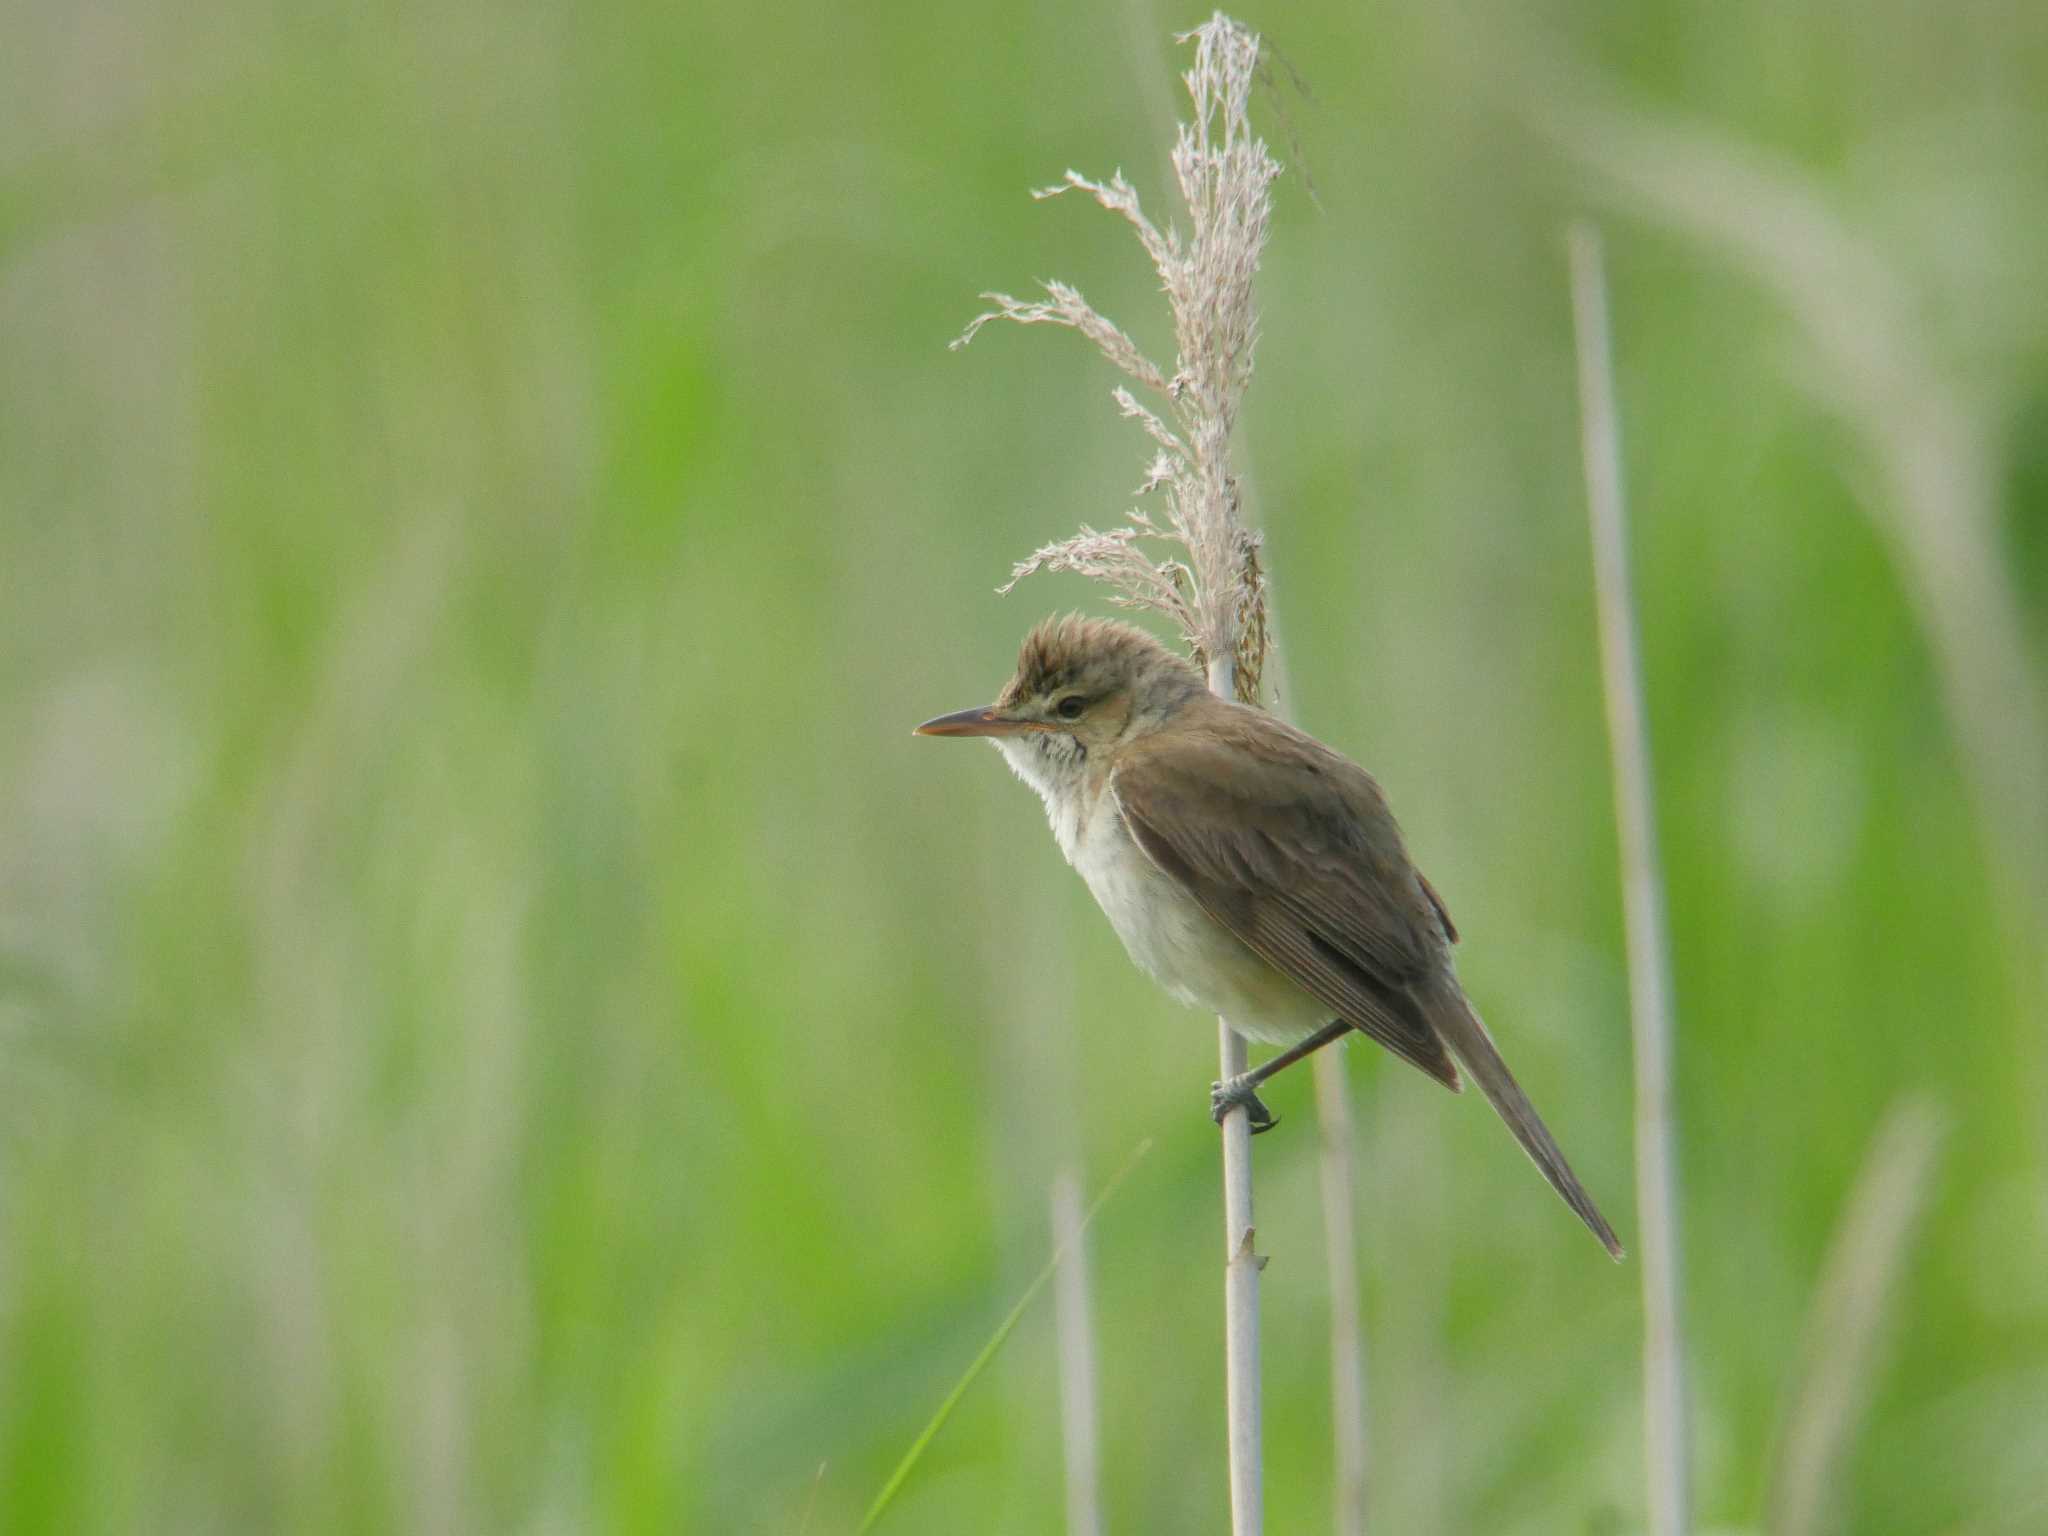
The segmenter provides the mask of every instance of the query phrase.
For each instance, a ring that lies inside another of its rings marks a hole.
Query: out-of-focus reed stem
[[[1336,1536],[1364,1536],[1369,1466],[1363,1331],[1360,1317],[1356,1222],[1356,1140],[1342,1050],[1325,1050],[1312,1058],[1319,1136],[1319,1185],[1323,1213],[1329,1304],[1332,1461],[1332,1528]],[[1267,590],[1267,626],[1275,644],[1267,668],[1275,699],[1274,712],[1289,719],[1284,701],[1292,696],[1285,649],[1280,644]]]
[[[1330,1300],[1330,1344],[1333,1462],[1333,1529],[1337,1536],[1362,1536],[1366,1526],[1368,1463],[1362,1335],[1358,1295],[1354,1192],[1355,1150],[1349,1094],[1341,1051],[1327,1050],[1316,1055],[1313,1066],[1321,1143],[1320,1183],[1323,1207]]]
[[[1062,1169],[1052,1187],[1050,1200],[1055,1249],[1064,1255],[1055,1276],[1055,1318],[1058,1348],[1068,1536],[1100,1536],[1099,1429],[1096,1358],[1079,1185],[1071,1169]]]
[[[1944,1132],[1943,1116],[1933,1103],[1915,1097],[1892,1107],[1877,1132],[1832,1243],[1812,1304],[1793,1402],[1778,1443],[1766,1527],[1775,1536],[1815,1536],[1831,1527],[1841,1480],[1839,1461],[1867,1401],[1883,1321],[1896,1293],[1898,1274],[1935,1171]]]
[[[1582,442],[1592,537],[1606,709],[1610,736],[1624,896],[1635,1071],[1635,1132],[1644,1316],[1644,1427],[1650,1527],[1655,1536],[1683,1536],[1690,1526],[1685,1364],[1679,1294],[1678,1182],[1671,1098],[1673,1026],[1661,870],[1656,840],[1648,737],[1628,559],[1619,426],[1614,395],[1606,287],[1599,236],[1583,222],[1570,230],[1571,288],[1577,349]]]

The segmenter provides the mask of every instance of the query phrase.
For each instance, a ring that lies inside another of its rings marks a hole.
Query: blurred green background
[[[851,1531],[890,1466],[1048,1252],[1046,1188],[1063,1165],[1096,1187],[1143,1137],[1156,1143],[1091,1237],[1111,1531],[1224,1530],[1214,1032],[1137,975],[993,754],[909,736],[917,719],[986,699],[1042,613],[1104,601],[1071,577],[992,594],[1015,556],[1125,505],[1147,453],[1108,403],[1109,370],[1070,335],[1000,329],[949,355],[979,290],[1061,276],[1168,355],[1157,284],[1113,217],[1027,188],[1123,165],[1160,215],[1181,13],[1162,7],[511,6],[24,0],[0,20],[0,1500],[8,1531]],[[2048,10],[2027,0],[1948,5],[1465,3],[1452,8],[1313,4],[1248,14],[1307,80],[1257,109],[1292,176],[1282,183],[1242,453],[1268,554],[1293,715],[1376,771],[1465,932],[1464,978],[1588,1183],[1633,1237],[1630,1069],[1612,812],[1582,496],[1562,230],[1581,213],[1605,228],[1677,986],[1686,1263],[1701,1526],[1760,1531],[1820,1269],[1886,1109],[1925,1094],[1949,1128],[1834,1490],[1834,1529],[1905,1534],[2048,1529],[2048,1062],[2041,737],[2048,573]],[[1353,1051],[1375,1531],[1520,1533],[1641,1529],[1637,1270],[1605,1261],[1477,1102]],[[1258,1144],[1270,1529],[1328,1528],[1327,1314],[1310,1081],[1271,1095],[1288,1126]],[[1058,1531],[1061,1458],[1050,1310],[1037,1310],[946,1430],[883,1528],[906,1533]]]

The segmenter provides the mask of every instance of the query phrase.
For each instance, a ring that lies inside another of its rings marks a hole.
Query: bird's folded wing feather
[[[1447,918],[1410,863],[1378,787],[1362,768],[1268,716],[1246,722],[1224,705],[1212,729],[1156,733],[1130,746],[1110,782],[1125,823],[1142,852],[1191,894],[1210,916],[1340,1017],[1449,1087],[1460,1084],[1457,1069],[1411,988],[1429,980],[1449,934]]]

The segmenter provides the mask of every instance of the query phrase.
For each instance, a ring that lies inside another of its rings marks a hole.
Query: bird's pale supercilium
[[[1255,1090],[1272,1073],[1355,1029],[1456,1091],[1463,1066],[1558,1194],[1616,1258],[1621,1246],[1509,1070],[1457,980],[1450,951],[1458,936],[1445,905],[1408,858],[1400,831],[1375,780],[1349,759],[1265,712],[1216,697],[1191,663],[1127,623],[1070,617],[1039,624],[1022,645],[1016,673],[993,703],[927,721],[919,734],[990,737],[1019,776],[1041,795],[1060,850],[1083,878],[1136,964],[1181,1002],[1221,1015],[1248,1038],[1287,1048],[1257,1069],[1213,1090],[1215,1113],[1243,1104],[1256,1130],[1274,1123]]]

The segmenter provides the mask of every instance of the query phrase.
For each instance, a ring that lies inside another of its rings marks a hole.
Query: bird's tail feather
[[[1559,1147],[1505,1063],[1484,1025],[1452,980],[1436,990],[1429,1012],[1433,1023],[1543,1176],[1617,1261],[1625,1255],[1619,1240],[1571,1169]]]

